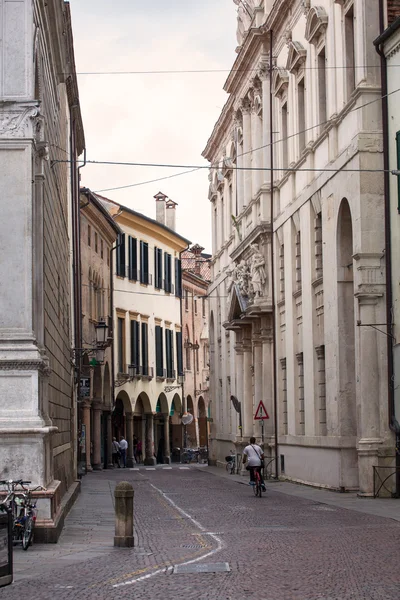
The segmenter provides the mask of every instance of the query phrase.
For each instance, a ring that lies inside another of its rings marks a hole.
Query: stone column
[[[258,327],[257,330],[253,335],[253,366],[254,388],[254,410],[258,407],[260,401],[263,401],[264,405],[265,405],[263,389],[263,376],[262,353],[262,344]],[[259,421],[255,423],[255,435],[259,438],[261,438],[262,432],[261,422]],[[264,437],[265,435],[265,420],[264,422]]]
[[[250,116],[251,108],[249,100],[245,99],[242,103],[243,127],[243,165],[244,169],[250,169],[252,157],[251,152],[251,114]],[[243,205],[248,206],[252,198],[252,170],[243,170],[244,192]]]
[[[102,470],[101,457],[101,419],[102,409],[100,403],[96,402],[92,403],[93,413],[93,470]]]
[[[245,338],[243,344],[243,349],[244,353],[243,358],[243,402],[242,406],[243,420],[244,437],[248,438],[253,435],[254,413],[253,403],[252,382],[252,347],[250,338]]]
[[[269,70],[269,66],[265,63],[261,63],[259,67],[258,75],[262,82],[262,113],[263,117],[262,124],[262,143],[263,147],[262,154],[262,163],[266,170],[262,171],[262,183],[270,184],[271,176],[270,169],[270,91]]]
[[[107,412],[106,416],[107,422],[107,467],[109,468],[113,468],[112,457],[112,419],[111,412]]]
[[[359,305],[359,319],[363,325],[358,328],[359,336],[359,344],[358,371],[359,375],[358,396],[358,402],[360,419],[358,435],[359,439],[358,446],[359,468],[359,496],[373,496],[373,466],[378,464],[378,451],[382,441],[380,434],[379,401],[380,396],[377,336],[377,331],[367,325],[376,323],[376,306],[381,294],[357,294]]]
[[[261,146],[263,145],[262,138],[262,107],[259,103],[260,99],[257,95],[252,106],[251,121],[251,125],[252,147],[253,151],[251,155],[252,157],[252,167],[258,169],[262,167],[262,151]],[[262,182],[262,170],[255,170],[250,173],[252,173],[252,192],[254,196],[259,192]]]
[[[128,444],[127,455],[127,467],[132,468],[134,463],[133,452],[133,414],[128,412],[125,416],[126,422],[126,439]]]
[[[171,462],[170,451],[170,436],[169,419],[169,415],[165,413],[164,418],[164,438],[165,442],[164,457],[164,463],[166,464],[170,464]]]
[[[242,424],[242,430],[237,430],[236,435],[242,437],[243,437],[244,433],[243,426],[244,404],[243,389],[243,369],[244,359],[243,346],[241,342],[241,334],[236,333],[237,342],[234,347],[236,353],[235,360],[236,373],[235,374],[236,378],[235,395],[238,400],[241,404]],[[239,417],[238,420],[239,423]]]
[[[85,426],[85,436],[86,444],[85,442],[86,462],[86,471],[92,471],[91,458],[91,407],[90,403],[84,403],[82,407],[83,411],[83,423]]]
[[[146,414],[145,433],[145,455],[144,464],[147,465],[151,465],[151,466],[156,464],[156,460],[154,456],[154,419],[153,414],[148,413],[150,414]]]
[[[264,432],[269,444],[274,444],[274,417],[273,394],[273,385],[274,387],[273,372],[272,343],[272,329],[268,325],[266,318],[265,321],[262,325],[261,333],[262,347],[262,384],[265,407],[269,416],[269,419],[265,421]]]
[[[242,156],[243,150],[243,134],[239,130],[240,125],[237,123],[236,136],[236,141],[237,157],[236,162],[237,168],[236,172],[237,204],[237,214],[239,215],[243,209],[244,199],[244,171],[242,170],[244,157]]]

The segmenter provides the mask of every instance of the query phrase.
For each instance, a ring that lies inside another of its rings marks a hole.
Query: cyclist
[[[260,474],[262,490],[266,492],[266,490],[262,474],[262,468],[264,459],[264,455],[263,451],[260,446],[256,444],[256,440],[255,437],[250,437],[250,444],[245,447],[243,453],[243,465],[248,461],[246,468],[250,473],[250,478],[249,485],[255,485],[254,473],[256,469]]]

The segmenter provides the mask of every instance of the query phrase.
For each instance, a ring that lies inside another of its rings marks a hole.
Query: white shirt
[[[124,439],[122,439],[119,443],[120,449],[122,450],[126,450],[128,448],[128,444],[126,440]]]
[[[247,463],[250,467],[261,466],[261,456],[263,455],[263,451],[259,445],[255,444],[250,445],[246,446],[243,452],[247,457]]]

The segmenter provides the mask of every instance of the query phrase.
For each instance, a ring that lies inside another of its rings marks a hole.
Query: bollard
[[[133,509],[134,491],[132,485],[129,483],[124,481],[117,484],[114,492],[115,504],[115,529],[114,546],[121,547],[134,547],[133,524]]]

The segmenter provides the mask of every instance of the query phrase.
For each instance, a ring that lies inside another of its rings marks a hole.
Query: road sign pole
[[[262,436],[262,444],[264,444],[264,420],[261,420],[261,424]]]

